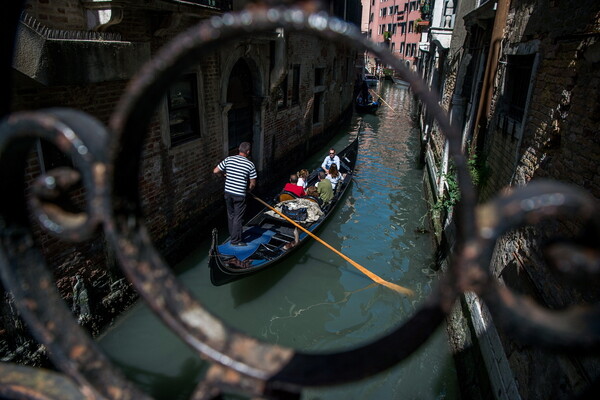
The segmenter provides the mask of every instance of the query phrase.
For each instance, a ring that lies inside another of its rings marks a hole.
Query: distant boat
[[[410,86],[410,83],[401,79],[398,77],[392,77],[394,84],[402,86]]]
[[[377,86],[378,82],[379,82],[378,78],[374,75],[370,74],[365,74],[363,78],[363,79],[367,84],[369,87],[373,87]]]
[[[365,102],[361,94],[359,94],[356,99],[355,107],[357,112],[362,113],[375,113],[379,107],[380,103],[372,99],[374,98],[369,94]]]

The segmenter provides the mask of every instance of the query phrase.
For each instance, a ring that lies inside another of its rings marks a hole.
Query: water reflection
[[[180,278],[203,304],[228,324],[261,340],[307,351],[331,351],[351,347],[374,339],[400,324],[410,316],[428,294],[435,279],[429,268],[434,261],[431,236],[423,231],[423,219],[426,209],[421,190],[422,173],[417,164],[419,143],[410,118],[411,98],[407,88],[384,84],[379,90],[387,103],[395,109],[381,107],[377,115],[356,116],[348,127],[301,167],[319,165],[330,146],[340,150],[356,136],[361,125],[360,146],[355,180],[337,210],[317,234],[326,242],[382,278],[414,290],[417,296],[409,299],[375,283],[341,258],[317,242],[308,243],[274,268],[226,286],[214,287],[210,282],[207,265],[208,241],[199,245],[198,252],[191,255],[179,266]],[[127,374],[159,398],[176,398],[172,391],[171,397],[163,397],[161,383],[178,382],[178,394],[190,389],[179,378],[186,362],[197,378],[186,376],[191,387],[200,379],[198,365],[190,363],[191,351],[162,326],[142,304],[125,316],[100,342],[113,359],[117,360]],[[375,377],[340,387],[307,391],[303,396],[308,399],[393,399],[404,398],[435,399],[456,396],[456,377],[444,332],[443,327],[407,361]],[[142,331],[159,332],[160,344],[138,333]],[[168,356],[161,348],[165,346],[170,348]],[[170,362],[168,368],[163,364],[166,356]],[[157,383],[150,383],[154,374]],[[155,354],[147,349],[158,349]]]
[[[231,291],[231,295],[234,301],[234,307],[236,308],[244,304],[258,299],[279,282],[289,271],[294,266],[290,264],[282,264],[268,273],[269,274],[261,274],[249,277],[240,281],[233,285],[228,285]]]

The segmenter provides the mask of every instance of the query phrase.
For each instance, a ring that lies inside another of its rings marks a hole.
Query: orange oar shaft
[[[252,195],[255,199],[276,213],[295,226],[303,231],[323,245],[337,254],[356,268],[375,282],[385,286],[399,293],[412,296],[415,293],[409,289],[387,281],[378,276],[337,250],[317,236],[312,233],[290,218],[253,194]]]
[[[393,111],[395,111],[381,96],[372,90],[370,88],[371,93],[376,96],[386,105]]]

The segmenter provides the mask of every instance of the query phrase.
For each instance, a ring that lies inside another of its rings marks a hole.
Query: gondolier
[[[228,226],[230,235],[231,245],[236,246],[243,246],[247,245],[242,241],[242,221],[246,208],[246,192],[253,190],[256,185],[257,174],[254,164],[249,159],[251,149],[251,145],[247,142],[243,142],[239,146],[237,155],[227,157],[216,166],[213,171],[216,175],[225,175],[225,183],[224,194],[228,217]]]

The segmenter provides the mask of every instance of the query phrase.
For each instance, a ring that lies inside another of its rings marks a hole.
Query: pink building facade
[[[412,67],[416,65],[420,57],[419,52],[419,44],[422,34],[429,25],[429,0],[363,0],[363,9],[369,8],[368,30],[364,33],[374,41],[388,47],[392,53],[402,59],[406,60],[408,65]],[[378,72],[382,68],[377,59],[369,57],[367,63],[371,72]]]

